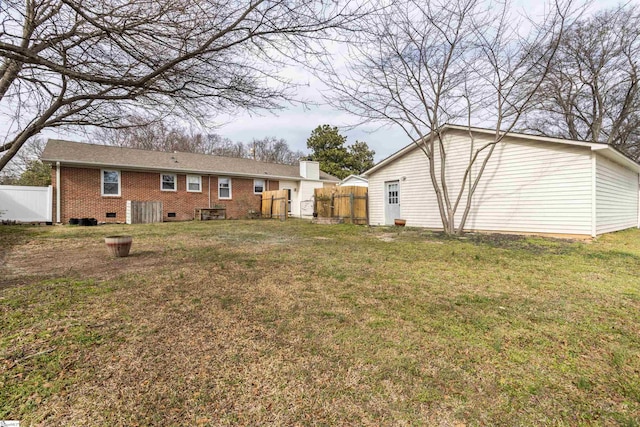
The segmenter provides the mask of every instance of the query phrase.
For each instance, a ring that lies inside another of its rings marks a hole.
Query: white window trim
[[[200,175],[187,175],[186,178],[186,191],[189,192],[201,193],[202,191],[202,176]],[[199,190],[190,190],[189,187],[189,178],[195,178],[193,177],[198,178],[199,188]]]
[[[177,190],[178,183],[177,176],[176,174],[166,173],[160,173],[160,187],[161,191],[176,192]],[[164,189],[163,186],[163,176],[173,176],[174,178],[174,189]]]
[[[101,196],[106,197],[120,197],[121,195],[121,172],[120,170],[110,169],[101,169]],[[118,175],[118,190],[117,194],[105,194],[104,191],[104,172],[116,172]]]
[[[265,190],[266,192],[266,179],[254,179],[253,182],[253,186],[254,194],[259,195],[261,195]],[[261,192],[257,192],[255,191],[256,185],[256,181],[262,181],[263,186],[262,184],[263,191]]]
[[[219,176],[218,179],[218,199],[221,200],[231,200],[232,198],[232,181],[231,177],[223,176]],[[229,197],[221,197],[220,194],[220,180],[223,179],[228,179],[229,183]]]

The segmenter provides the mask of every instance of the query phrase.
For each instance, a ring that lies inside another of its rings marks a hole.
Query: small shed
[[[351,186],[364,187],[368,187],[368,179],[359,175],[354,175],[352,174],[343,179],[338,185],[341,186]]]
[[[587,235],[594,236],[613,231],[640,226],[639,164],[607,144],[544,137],[510,132],[495,148],[472,199],[470,215],[465,225],[466,230]],[[430,175],[428,158],[413,142],[365,172],[369,182],[369,208],[371,225],[393,224],[396,218],[405,219],[408,226],[442,229],[438,205]],[[476,148],[493,141],[495,130],[453,125],[443,127],[443,142],[447,152],[446,173],[450,194],[458,194],[469,159],[471,145],[470,130],[473,135]],[[480,155],[475,172],[484,158]],[[462,216],[462,208],[458,209],[457,219]],[[440,178],[440,170],[438,165],[435,176]],[[440,165],[440,159],[436,157],[435,164]],[[463,192],[466,199],[466,187]]]

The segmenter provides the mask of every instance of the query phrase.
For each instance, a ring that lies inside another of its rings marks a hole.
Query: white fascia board
[[[601,145],[591,145],[591,150],[617,163],[627,167],[635,172],[640,173],[640,164],[637,163],[618,151],[607,145]]]
[[[504,136],[510,138],[534,141],[546,142],[573,146],[588,147],[592,150],[597,151],[601,151],[605,157],[631,168],[633,170],[640,172],[640,165],[616,150],[605,144],[540,136],[509,132]],[[418,148],[418,139],[383,160],[361,175],[368,178],[371,174],[398,158]],[[445,124],[442,128],[442,132],[448,130],[469,131],[476,133],[496,136],[496,130],[471,127],[461,125]]]
[[[332,180],[324,179],[326,180],[321,179],[313,180],[315,179],[301,178],[292,178],[288,177],[290,178],[283,178],[283,180],[306,182],[333,183],[338,183],[341,181]]]
[[[360,175],[368,179],[370,175],[379,169],[392,162],[396,159],[403,156],[408,153],[418,148],[418,142],[415,141],[394,153],[377,164]]]
[[[352,174],[340,181],[342,183],[343,183],[351,179],[360,180],[358,181],[364,182],[368,182],[368,180],[367,179],[362,177],[362,176]]]
[[[507,137],[518,139],[524,139],[545,142],[557,143],[561,144],[578,146],[591,147],[594,145],[601,145],[605,147],[607,146],[604,144],[597,144],[589,142],[549,137],[511,132],[501,132]],[[445,124],[443,130],[450,129],[465,131],[471,130],[472,132],[477,133],[491,135],[495,136],[496,132],[495,130],[474,127],[470,127],[461,125]]]

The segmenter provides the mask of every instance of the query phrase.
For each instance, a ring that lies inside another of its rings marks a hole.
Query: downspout
[[[56,164],[56,222],[59,223],[61,222],[61,180],[60,163],[59,160]]]
[[[597,154],[593,151],[591,151],[592,168],[591,166],[592,173],[591,194],[592,198],[591,203],[591,236],[595,238],[597,233],[597,229],[596,200],[597,200],[596,193],[596,170]]]
[[[211,175],[208,175],[208,207],[211,208]]]

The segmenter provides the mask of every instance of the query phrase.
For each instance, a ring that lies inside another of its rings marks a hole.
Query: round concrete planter
[[[132,236],[105,236],[105,242],[111,253],[116,257],[127,257],[129,253],[132,243]]]

